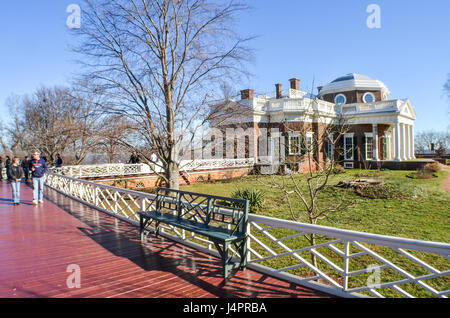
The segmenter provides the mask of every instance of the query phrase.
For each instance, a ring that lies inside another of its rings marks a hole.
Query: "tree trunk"
[[[310,236],[310,246],[314,246],[316,244],[316,240],[315,235],[313,232]],[[316,255],[312,253],[312,250],[311,253],[312,265],[317,268],[317,259]]]
[[[166,177],[168,181],[168,187],[171,189],[179,190],[179,167],[177,163],[173,162],[169,162],[166,171]]]

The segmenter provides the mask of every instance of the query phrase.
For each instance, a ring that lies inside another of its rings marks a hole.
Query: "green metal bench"
[[[154,222],[154,232],[157,237],[161,223],[167,224],[206,237],[213,242],[222,259],[224,277],[227,278],[230,270],[239,267],[244,270],[247,264],[247,236],[248,214],[248,201],[246,200],[210,195],[164,188],[158,188],[156,195],[148,208],[144,211],[139,211],[140,221],[140,229],[141,241],[148,235],[147,227]],[[234,256],[239,256],[239,262],[233,262]],[[234,249],[230,249],[233,245]]]

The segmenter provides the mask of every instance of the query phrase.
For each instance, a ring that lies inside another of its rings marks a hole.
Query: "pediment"
[[[416,119],[416,115],[413,107],[410,101],[411,100],[405,100],[405,101],[401,107],[400,110],[400,114],[413,119]]]

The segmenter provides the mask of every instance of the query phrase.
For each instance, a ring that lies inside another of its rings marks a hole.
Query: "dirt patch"
[[[450,175],[448,175],[444,180],[442,183],[442,187],[446,192],[450,192]],[[444,165],[443,170],[450,171],[450,167],[449,166],[445,166]]]
[[[380,181],[372,179],[358,179],[356,180],[342,181],[337,184],[337,187],[346,188],[360,189],[362,188],[380,186],[384,185],[384,183]]]

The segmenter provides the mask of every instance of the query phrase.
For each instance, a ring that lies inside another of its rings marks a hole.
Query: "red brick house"
[[[269,151],[261,151],[261,145],[268,149],[272,148],[264,144],[264,135],[270,135],[272,131],[279,131],[285,141],[282,161],[287,162],[300,151],[300,144],[312,146],[315,140],[320,140],[328,127],[343,119],[347,122],[348,129],[339,142],[344,150],[341,160],[345,168],[359,167],[365,162],[388,162],[395,163],[414,159],[414,123],[416,115],[409,99],[390,99],[390,91],[383,82],[358,74],[348,74],[334,80],[327,84],[318,88],[318,95],[312,96],[300,90],[300,80],[296,78],[291,79],[289,89],[283,91],[282,84],[275,84],[276,92],[272,95],[256,95],[253,89],[242,90],[240,104],[249,109],[249,114],[229,121],[221,127],[238,127],[245,128],[253,143],[251,151],[247,150],[245,156],[254,156],[259,162]],[[330,143],[325,142],[313,150],[318,162],[325,160],[332,151]]]

